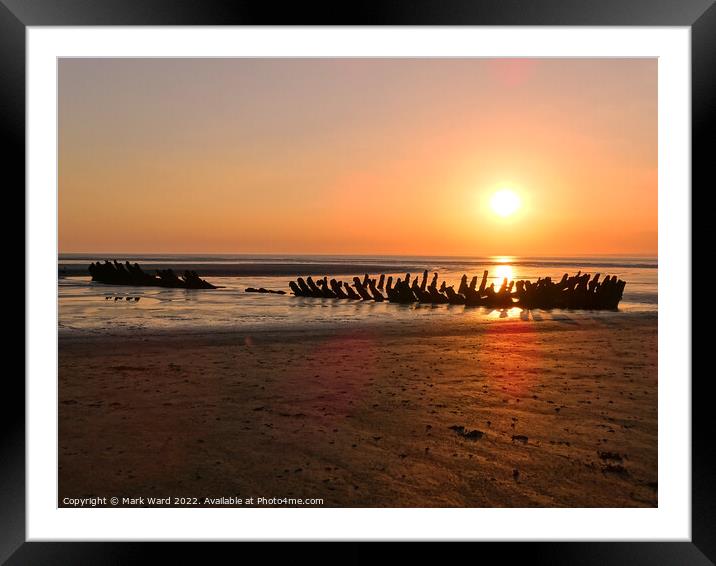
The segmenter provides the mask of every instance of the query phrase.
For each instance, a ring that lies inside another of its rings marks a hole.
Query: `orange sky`
[[[59,252],[296,253],[451,255],[520,255],[657,254],[657,60],[651,59],[60,59],[59,67]],[[490,196],[507,186],[521,197],[523,207],[512,217],[500,218],[489,207]]]

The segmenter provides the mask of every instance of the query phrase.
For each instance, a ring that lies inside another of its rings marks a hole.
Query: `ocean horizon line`
[[[480,256],[358,256],[336,255],[328,256],[308,255],[294,256],[272,255],[156,255],[128,255],[66,255],[59,258],[58,267],[62,275],[88,275],[89,262],[111,260],[135,263],[148,270],[157,269],[194,270],[203,275],[220,276],[274,276],[339,275],[373,273],[391,273],[432,271],[476,273],[506,266],[517,268],[531,268],[546,272],[597,271],[628,269],[658,269],[657,258],[614,256],[550,257]]]
[[[572,254],[542,254],[538,255],[522,254],[411,254],[381,253],[376,254],[340,253],[310,253],[276,252],[269,253],[255,252],[58,252],[58,259],[99,259],[146,257],[157,259],[182,257],[201,258],[330,258],[396,258],[407,259],[411,258],[420,259],[429,258],[452,259],[460,260],[465,259],[519,260],[524,259],[539,260],[594,259],[622,258],[627,259],[647,259],[654,260],[658,258],[658,254],[642,253],[606,253]]]

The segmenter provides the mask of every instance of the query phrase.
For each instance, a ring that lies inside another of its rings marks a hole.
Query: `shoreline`
[[[536,327],[555,330],[569,330],[578,327],[613,325],[620,326],[631,321],[637,324],[658,324],[658,311],[594,311],[555,309],[551,311],[534,310],[538,318],[520,319],[512,318],[505,320],[493,318],[481,307],[472,307],[474,313],[483,316],[458,318],[465,307],[442,305],[420,305],[420,309],[460,309],[453,318],[400,320],[396,319],[338,321],[334,319],[326,319],[320,322],[309,322],[300,327],[293,323],[266,323],[262,324],[238,323],[234,326],[209,324],[178,325],[170,328],[166,327],[97,329],[60,326],[58,333],[60,341],[81,341],[94,340],[101,341],[112,336],[130,340],[142,341],[147,338],[186,340],[191,339],[232,340],[237,336],[249,335],[270,337],[276,335],[298,339],[305,336],[320,338],[330,336],[338,332],[358,331],[376,333],[400,331],[402,336],[464,336],[466,332],[479,332],[482,327],[499,325],[502,333],[530,332]],[[391,305],[406,310],[410,308],[403,305]],[[520,312],[533,315],[533,310]]]

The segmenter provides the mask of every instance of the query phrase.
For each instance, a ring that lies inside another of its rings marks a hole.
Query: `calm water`
[[[59,257],[59,324],[62,331],[117,332],[172,329],[184,331],[209,327],[224,330],[236,329],[320,326],[348,326],[362,323],[440,321],[462,317],[463,322],[478,324],[508,320],[539,320],[643,315],[657,312],[657,258],[639,257],[527,258],[509,257],[442,258],[438,257],[354,256],[144,255],[111,256],[106,259],[137,261],[145,269],[159,268],[194,269],[221,288],[207,291],[153,288],[133,288],[92,283],[86,272],[87,265],[99,257],[68,254]],[[484,269],[489,269],[489,280],[498,286],[503,277],[535,280],[546,275],[558,280],[564,273],[584,272],[616,275],[627,282],[619,312],[540,310],[525,312],[520,309],[496,310],[445,305],[400,305],[385,303],[343,301],[245,293],[244,289],[249,286],[288,290],[288,282],[298,275],[331,276],[350,281],[353,275],[362,276],[365,272],[399,276],[420,274],[425,267],[457,287],[462,273],[481,276]],[[105,300],[109,296],[140,296],[140,302]]]

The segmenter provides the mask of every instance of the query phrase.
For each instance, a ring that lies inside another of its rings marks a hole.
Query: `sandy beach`
[[[503,321],[468,325],[463,317],[432,324],[427,316],[412,325],[362,324],[350,328],[325,326],[308,329],[231,329],[223,331],[102,333],[59,332],[59,506],[65,497],[266,497],[321,498],[328,507],[644,507],[657,506],[657,313],[625,315],[617,313],[607,317]]]

